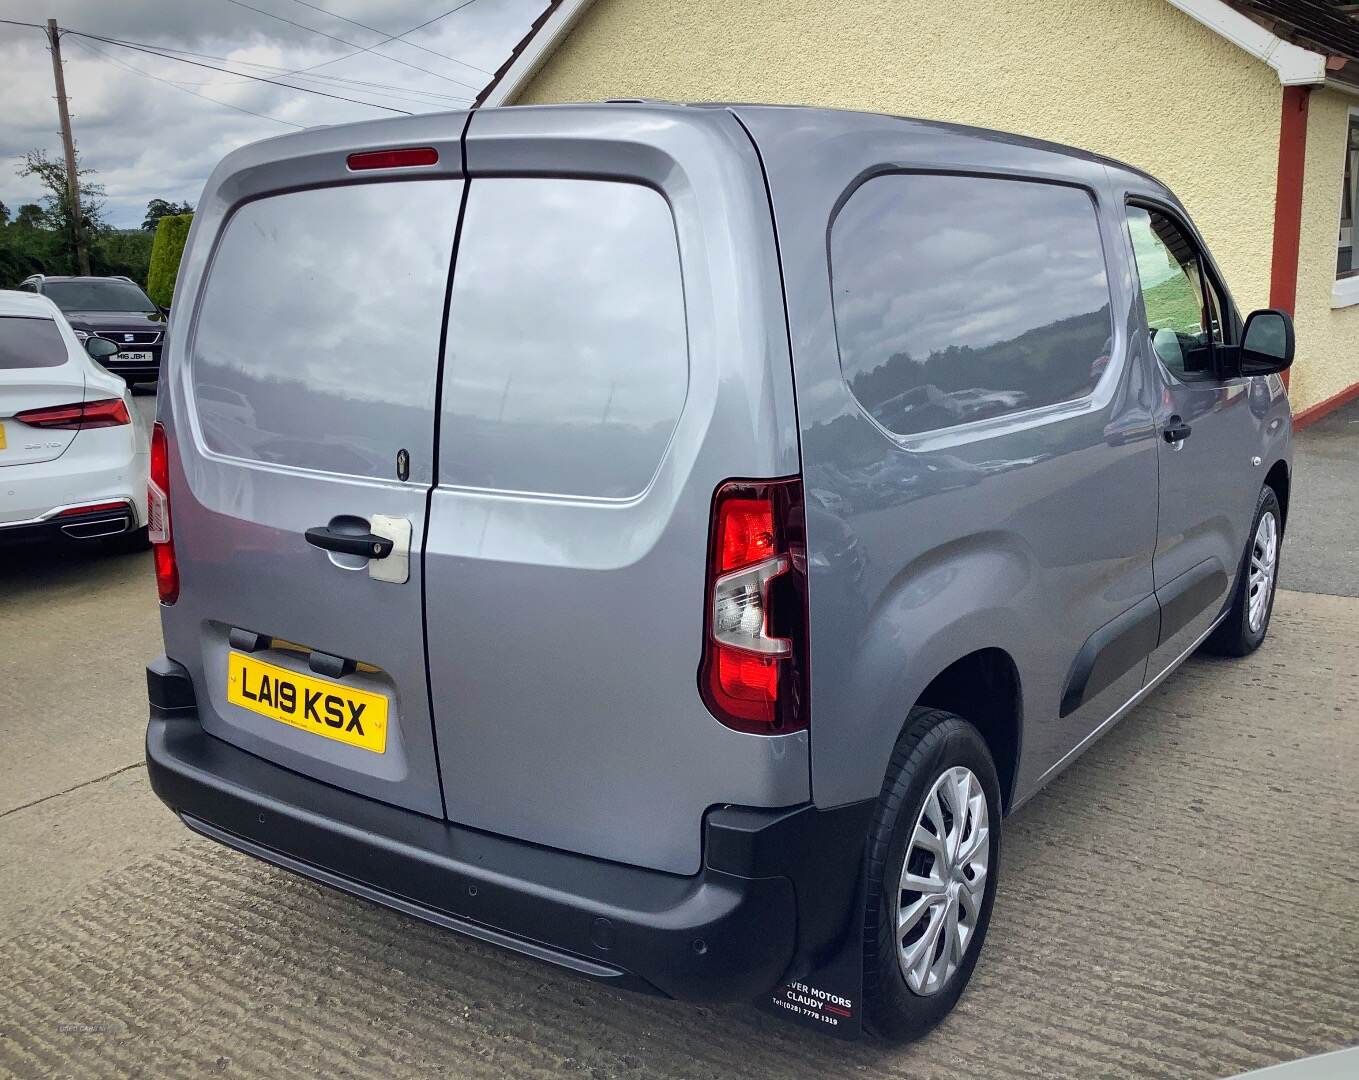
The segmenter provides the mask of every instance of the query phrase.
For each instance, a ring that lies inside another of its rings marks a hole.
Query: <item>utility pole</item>
[[[90,274],[89,256],[84,239],[83,214],[77,170],[75,150],[66,95],[58,26],[55,19],[47,19],[47,34],[50,46],[63,143],[69,196],[71,204],[75,243],[79,273],[85,276]]]

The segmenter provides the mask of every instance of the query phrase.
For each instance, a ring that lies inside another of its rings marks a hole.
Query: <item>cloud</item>
[[[315,9],[322,8],[390,34],[404,31],[455,6],[453,0],[241,0],[300,25],[295,27],[226,0],[120,0],[0,0],[0,18],[39,23],[55,17],[63,28],[230,59],[234,64],[192,56],[202,63],[269,75],[266,69],[244,66],[247,62],[290,70],[325,64],[312,74],[354,81],[342,82],[274,74],[275,78],[412,113],[462,107],[483,86],[543,8],[546,0],[478,0],[410,36],[411,41],[442,56],[396,41],[354,56],[356,48],[381,40],[378,35]],[[211,168],[230,150],[249,142],[303,127],[396,115],[375,107],[325,98],[69,35],[62,42],[73,127],[84,164],[108,190],[105,218],[117,227],[137,227],[151,197],[196,202]],[[61,148],[46,37],[38,30],[0,24],[0,200],[13,209],[42,195],[37,185],[14,174],[26,151],[41,148],[59,159]],[[346,45],[300,27],[309,27],[354,44]]]

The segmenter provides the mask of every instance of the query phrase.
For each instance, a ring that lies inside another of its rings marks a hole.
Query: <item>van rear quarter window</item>
[[[451,296],[445,364],[440,482],[470,488],[597,498],[628,498],[644,490],[656,472],[683,407],[687,391],[688,361],[683,288],[673,216],[665,198],[653,189],[632,183],[578,179],[500,177],[471,180]]]
[[[201,298],[192,349],[194,397],[203,438],[209,450],[238,458],[357,476],[395,479],[398,451],[410,452],[410,480],[428,482],[432,475],[433,414],[443,309],[462,181],[428,180],[334,186],[271,196],[242,205],[227,222]]]
[[[1092,391],[1109,363],[1112,331],[1109,289],[1094,203],[1088,193],[1076,187],[1019,180],[938,174],[888,174],[868,180],[851,195],[831,226],[831,259],[834,314],[843,374],[862,407],[892,434],[910,435],[1081,398]]]

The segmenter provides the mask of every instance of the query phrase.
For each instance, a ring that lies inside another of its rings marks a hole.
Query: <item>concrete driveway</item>
[[[1281,591],[1269,641],[1247,661],[1193,660],[1007,825],[1001,886],[986,950],[958,1011],[932,1036],[909,1048],[833,1043],[745,1007],[700,1008],[609,991],[287,875],[190,835],[150,793],[140,755],[145,716],[142,664],[161,649],[149,557],[6,555],[0,566],[0,737],[0,1073],[19,1075],[533,1076],[569,1072],[592,1076],[1217,1077],[1359,1042],[1359,598]],[[1340,579],[1320,567],[1302,586]]]

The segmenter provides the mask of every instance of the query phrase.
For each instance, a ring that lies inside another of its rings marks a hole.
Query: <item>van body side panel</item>
[[[1042,774],[1143,686],[1146,658],[1138,658],[1063,717],[1061,704],[1069,673],[1091,634],[1151,598],[1158,487],[1149,374],[1129,347],[1133,329],[1132,280],[1108,205],[1112,193],[1103,164],[1023,139],[930,123],[802,110],[736,107],[767,167],[785,276],[807,492],[812,656],[812,777],[816,805],[829,806],[875,796],[907,713],[933,678],[950,664],[980,648],[1001,648],[1012,658],[1021,677],[1022,735],[1014,798],[1022,800]],[[831,222],[864,179],[881,172],[938,172],[1074,185],[1095,201],[1107,275],[1112,328],[1107,369],[1083,403],[1004,415],[903,438],[891,436],[860,406],[842,371],[832,291]]]
[[[627,106],[479,111],[468,130],[469,202],[454,278],[445,364],[440,467],[425,550],[429,670],[447,813],[456,824],[679,875],[700,870],[704,813],[715,804],[783,807],[809,799],[808,735],[753,736],[726,729],[707,712],[698,694],[709,514],[714,489],[726,478],[792,476],[799,468],[791,373],[772,226],[756,155],[736,121],[723,111]],[[569,215],[595,198],[582,184],[617,188],[594,234],[571,233],[579,254],[561,270],[560,293],[584,311],[562,312],[535,275],[544,259],[559,266],[558,237],[550,216],[524,230],[508,217],[536,215],[554,204]],[[642,387],[620,374],[616,393],[603,385],[592,398],[569,380],[591,381],[617,348],[672,349],[671,335],[630,323],[637,302],[650,324],[682,319],[680,353],[660,368],[654,355],[635,355],[633,365],[653,372]],[[617,280],[598,249],[640,231],[654,250],[627,254],[658,281],[678,266],[673,295],[656,298],[649,283]],[[534,286],[521,308],[507,304],[501,330],[480,326],[486,308],[503,302],[500,279]],[[580,349],[573,327],[623,327]],[[543,322],[568,328],[544,361]],[[536,353],[518,356],[489,339],[497,334]],[[556,395],[539,400],[512,367]],[[594,274],[611,283],[603,290],[580,289]],[[483,455],[490,440],[505,440],[503,454]],[[488,244],[496,212],[508,216]],[[644,433],[659,425],[669,434],[659,441]]]

